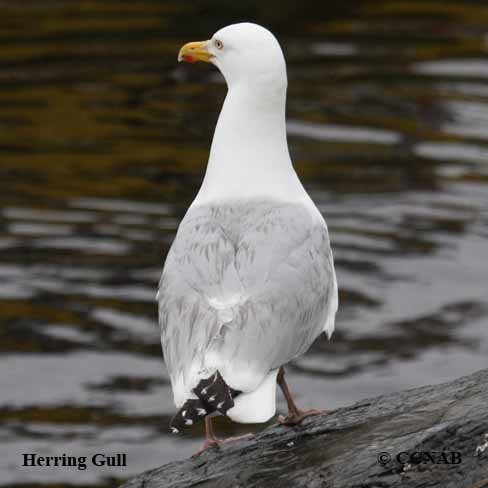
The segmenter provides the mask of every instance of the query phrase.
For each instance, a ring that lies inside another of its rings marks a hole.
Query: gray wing
[[[218,369],[229,385],[243,391],[251,391],[256,388],[267,373],[306,351],[316,337],[323,331],[332,332],[335,312],[337,308],[337,288],[327,229],[322,219],[317,219],[305,206],[264,202],[220,206],[203,206],[190,209],[182,222],[166,260],[158,294],[162,345],[166,363],[172,380],[176,403],[186,398],[200,379]]]

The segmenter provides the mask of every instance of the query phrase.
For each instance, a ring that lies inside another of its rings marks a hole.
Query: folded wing
[[[324,221],[303,205],[259,201],[252,203],[194,207],[190,209],[181,224],[166,261],[158,293],[162,345],[166,363],[171,377],[176,406],[180,406],[189,398],[193,397],[192,390],[200,380],[218,371],[229,386],[244,393],[256,390],[270,371],[304,353],[321,332],[332,333],[337,305],[337,287],[327,229]]]

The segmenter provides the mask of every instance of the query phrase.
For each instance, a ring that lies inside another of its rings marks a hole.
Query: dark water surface
[[[161,357],[154,297],[163,259],[178,225],[202,178],[215,123],[226,89],[215,69],[207,65],[183,66],[176,63],[177,50],[183,42],[208,38],[219,27],[246,18],[271,26],[283,45],[289,68],[289,145],[298,172],[329,224],[340,287],[340,311],[332,343],[320,338],[308,354],[289,367],[289,379],[300,406],[334,407],[379,394],[453,378],[488,366],[488,3],[421,0],[314,2],[162,2],[147,0],[31,1],[0,2],[0,486],[112,486],[129,475],[191,454],[200,443],[201,429],[184,436],[171,436],[166,426],[174,411],[168,378]],[[21,452],[49,455],[127,452],[128,468],[21,468]],[[247,431],[247,426],[218,425],[221,434]],[[279,395],[279,410],[286,406]]]

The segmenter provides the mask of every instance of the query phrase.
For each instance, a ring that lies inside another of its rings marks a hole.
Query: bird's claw
[[[196,452],[196,453],[192,455],[192,458],[196,458],[201,454],[209,449],[215,448],[225,444],[235,442],[247,438],[254,436],[251,433],[242,435],[230,437],[223,439],[219,439],[215,437],[206,439],[201,449]]]

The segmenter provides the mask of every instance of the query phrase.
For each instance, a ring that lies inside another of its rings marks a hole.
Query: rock
[[[171,463],[143,473],[127,481],[122,488],[169,488],[197,486],[203,488],[303,487],[308,488],[410,488],[431,487],[454,488],[488,488],[488,369],[444,384],[423,387],[361,401],[349,407],[339,409],[331,414],[309,417],[298,427],[271,426],[252,438],[210,450],[196,458]]]

